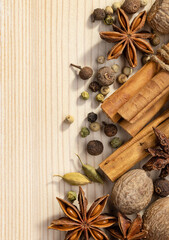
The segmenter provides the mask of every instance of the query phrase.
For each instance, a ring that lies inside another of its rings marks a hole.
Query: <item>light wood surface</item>
[[[93,99],[95,94],[90,93],[91,99],[85,103],[79,98],[81,91],[86,90],[90,81],[84,82],[77,77],[76,72],[69,67],[70,63],[92,66],[95,70],[99,67],[96,62],[96,57],[100,55],[106,55],[111,45],[100,40],[98,32],[111,28],[97,22],[92,24],[89,17],[93,9],[97,7],[104,7],[114,2],[109,0],[0,0],[0,89],[1,93],[0,108],[1,113],[0,128],[1,139],[0,158],[0,240],[64,240],[64,233],[46,230],[52,219],[57,218],[62,214],[56,201],[56,196],[65,197],[66,192],[72,189],[77,191],[78,187],[71,187],[59,179],[53,179],[52,174],[62,174],[72,171],[80,171],[80,166],[74,153],[79,153],[83,160],[96,167],[103,160],[113,152],[108,144],[110,140],[101,132],[90,135],[87,139],[80,139],[79,134],[81,126],[88,125],[86,119],[87,113],[92,111],[101,112],[100,107]],[[84,188],[90,203],[96,198],[111,191],[112,184],[108,181],[105,187],[95,184]],[[98,139],[104,142],[105,148],[103,154],[97,157],[92,157],[86,154],[85,148],[86,144],[90,139]],[[70,113],[75,117],[75,122],[70,126],[63,123],[64,117]],[[108,119],[104,114],[99,114],[99,121]],[[110,65],[114,62],[118,63],[120,60],[105,63]],[[119,136],[125,133],[119,129]],[[124,135],[122,139],[126,140],[128,136]],[[111,93],[118,87],[111,88]],[[121,59],[122,66],[126,62]],[[149,7],[153,1],[149,1]]]

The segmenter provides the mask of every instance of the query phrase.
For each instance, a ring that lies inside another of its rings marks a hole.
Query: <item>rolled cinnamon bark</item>
[[[169,72],[163,71],[161,71],[153,77],[144,87],[140,89],[140,91],[125,104],[118,110],[118,112],[123,118],[131,123],[135,123],[137,121],[146,114],[146,113],[151,107],[157,103],[157,101],[169,92]]]
[[[117,113],[119,109],[135,95],[139,92],[138,91],[158,73],[160,69],[159,65],[154,62],[149,62],[145,65],[138,71],[123,85],[117,90],[109,97],[105,100],[101,107],[102,107],[102,109],[113,122],[118,122],[120,118],[120,117]]]
[[[162,97],[162,98],[158,100],[156,104],[155,104],[139,119],[135,123],[131,123],[123,119],[122,119],[118,122],[120,126],[132,136],[134,137],[150,120],[154,117],[165,104],[168,100],[169,102],[169,91],[167,94]]]
[[[153,131],[153,127],[158,127],[158,129],[162,131],[168,138],[169,136],[169,110],[165,112],[153,121],[148,125],[139,133],[133,138],[129,141],[123,145],[112,154],[99,165],[101,170],[108,176],[111,181],[114,181],[122,175],[148,155],[148,152],[145,151],[145,149],[156,146],[156,138]]]

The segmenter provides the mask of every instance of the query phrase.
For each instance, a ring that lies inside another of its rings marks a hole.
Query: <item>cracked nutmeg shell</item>
[[[99,69],[97,73],[97,80],[100,86],[108,86],[114,83],[115,79],[115,75],[113,71],[110,67],[103,67]]]
[[[148,177],[145,171],[140,169],[136,169],[128,172],[118,179],[115,183],[112,192],[112,200],[115,207],[122,213],[128,215],[135,213],[137,213],[144,209],[150,203],[153,193],[154,189],[152,179]]]
[[[169,240],[169,198],[167,197],[159,199],[152,204],[150,206],[145,212],[143,216],[143,229],[147,231],[148,233],[147,240]]]
[[[156,0],[154,4],[152,6],[149,12],[147,17],[147,21],[151,28],[156,31],[160,32],[162,34],[168,34],[169,32],[169,1],[167,0]]]

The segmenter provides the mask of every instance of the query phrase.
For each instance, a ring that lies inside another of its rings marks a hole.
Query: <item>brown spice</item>
[[[107,228],[111,226],[116,222],[115,217],[109,216],[105,214],[101,214],[103,211],[106,205],[109,195],[104,196],[97,199],[94,202],[91,206],[89,210],[87,212],[87,208],[88,202],[85,196],[85,194],[81,187],[79,187],[79,193],[78,197],[80,209],[79,211],[76,206],[62,199],[58,198],[57,199],[62,209],[66,216],[61,218],[57,220],[53,220],[49,228],[50,229],[62,231],[67,231],[66,235],[65,240],[72,240],[74,239],[79,240],[82,235],[84,236],[86,240],[89,240],[90,234],[96,240],[102,240],[100,239],[109,240],[108,236],[100,229],[103,228]]]
[[[104,127],[104,132],[106,136],[111,137],[115,136],[117,133],[117,127],[113,124],[108,124],[104,122],[103,121]]]
[[[104,148],[102,142],[101,142],[97,140],[93,140],[89,142],[88,141],[87,148],[87,152],[92,155],[96,156],[101,154],[102,153]]]
[[[146,41],[144,39],[152,38],[155,34],[144,32],[137,32],[141,29],[142,29],[145,23],[146,19],[146,11],[140,12],[130,25],[128,16],[126,14],[124,10],[120,9],[117,10],[118,18],[119,22],[121,26],[121,28],[113,24],[114,32],[100,32],[100,37],[105,41],[114,43],[115,42],[120,42],[113,46],[112,48],[108,54],[108,60],[115,59],[119,57],[126,49],[125,54],[125,55],[131,67],[136,67],[137,65],[137,59],[136,48],[146,53],[153,53],[153,50],[150,44]]]
[[[156,181],[155,179],[154,186],[155,193],[161,197],[165,197],[169,195],[169,181],[165,179],[157,179]]]

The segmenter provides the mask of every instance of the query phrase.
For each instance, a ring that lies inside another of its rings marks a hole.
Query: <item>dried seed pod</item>
[[[154,186],[155,193],[161,197],[165,197],[169,195],[169,181],[165,179],[157,179],[156,181],[155,179]]]
[[[82,92],[81,95],[82,99],[87,100],[89,99],[89,93],[86,91]]]
[[[99,131],[101,127],[99,123],[98,122],[94,122],[90,124],[90,129],[95,132]]]
[[[100,93],[96,95],[96,100],[99,102],[103,103],[104,101],[104,95]]]
[[[112,194],[112,199],[114,204],[116,208],[124,214],[129,214],[137,213],[143,209],[150,203],[153,193],[154,189],[152,179],[148,177],[145,171],[140,169],[134,169],[126,173],[116,181],[113,187]]]
[[[89,184],[90,182],[90,180],[84,175],[80,173],[76,172],[71,172],[73,173],[68,173],[62,176],[60,175],[54,175],[54,177],[61,177],[63,180],[71,185],[76,185],[76,186]]]
[[[130,67],[124,67],[122,71],[124,75],[125,74],[127,76],[131,75],[132,73],[132,68]]]
[[[126,12],[130,14],[135,13],[138,11],[141,5],[140,0],[125,0],[125,1],[122,6],[122,9]]]
[[[169,238],[169,198],[167,197],[156,200],[154,203],[153,202],[150,206],[145,212],[143,216],[143,229],[147,231],[148,233],[147,237],[145,238],[148,240],[168,240]]]
[[[100,56],[97,58],[97,62],[100,64],[103,64],[105,61],[105,57],[104,56]]]
[[[74,117],[71,115],[67,115],[65,119],[66,122],[71,124],[72,123],[74,122]]]
[[[90,180],[94,182],[98,182],[103,184],[104,183],[100,175],[94,167],[88,164],[84,164],[79,156],[79,155],[76,154],[80,161],[82,165],[82,168],[85,174]]]
[[[76,68],[80,69],[79,75],[82,80],[86,80],[92,77],[93,73],[93,71],[91,67],[86,66],[82,68],[81,66],[73,65],[75,64],[70,64],[71,66]]]
[[[120,74],[117,79],[117,81],[121,84],[125,83],[127,80],[128,79],[126,75],[124,74]]]
[[[103,151],[104,148],[102,142],[101,142],[97,140],[93,140],[89,142],[88,141],[87,147],[87,151],[90,155],[94,155],[95,156],[100,155]]]
[[[92,23],[93,22],[95,22],[95,20],[104,20],[104,19],[106,15],[105,10],[100,8],[96,8],[96,10],[95,8],[91,16]]]
[[[93,113],[95,112],[91,112],[87,114],[89,115],[87,117],[89,122],[93,123],[94,122],[97,120],[97,114]]]
[[[104,127],[104,132],[106,136],[111,137],[115,136],[117,133],[117,127],[113,124],[108,124],[104,122],[103,121]]]
[[[110,88],[107,86],[103,86],[100,91],[103,96],[105,96],[110,92]]]
[[[163,34],[168,34],[169,32],[169,19],[168,21],[169,15],[169,1],[167,0],[156,0],[154,4],[152,6],[149,12],[147,17],[147,21],[151,28]]]
[[[90,135],[90,130],[86,127],[82,127],[81,131],[80,132],[81,137],[85,138],[86,137],[89,135]]]
[[[89,88],[90,88],[92,92],[96,92],[100,90],[100,84],[99,86],[98,82],[94,81],[90,83]]]
[[[97,73],[97,80],[100,86],[108,86],[112,84],[113,84],[113,83],[115,79],[115,75],[113,71],[110,67],[102,67],[104,68],[100,68]]]

